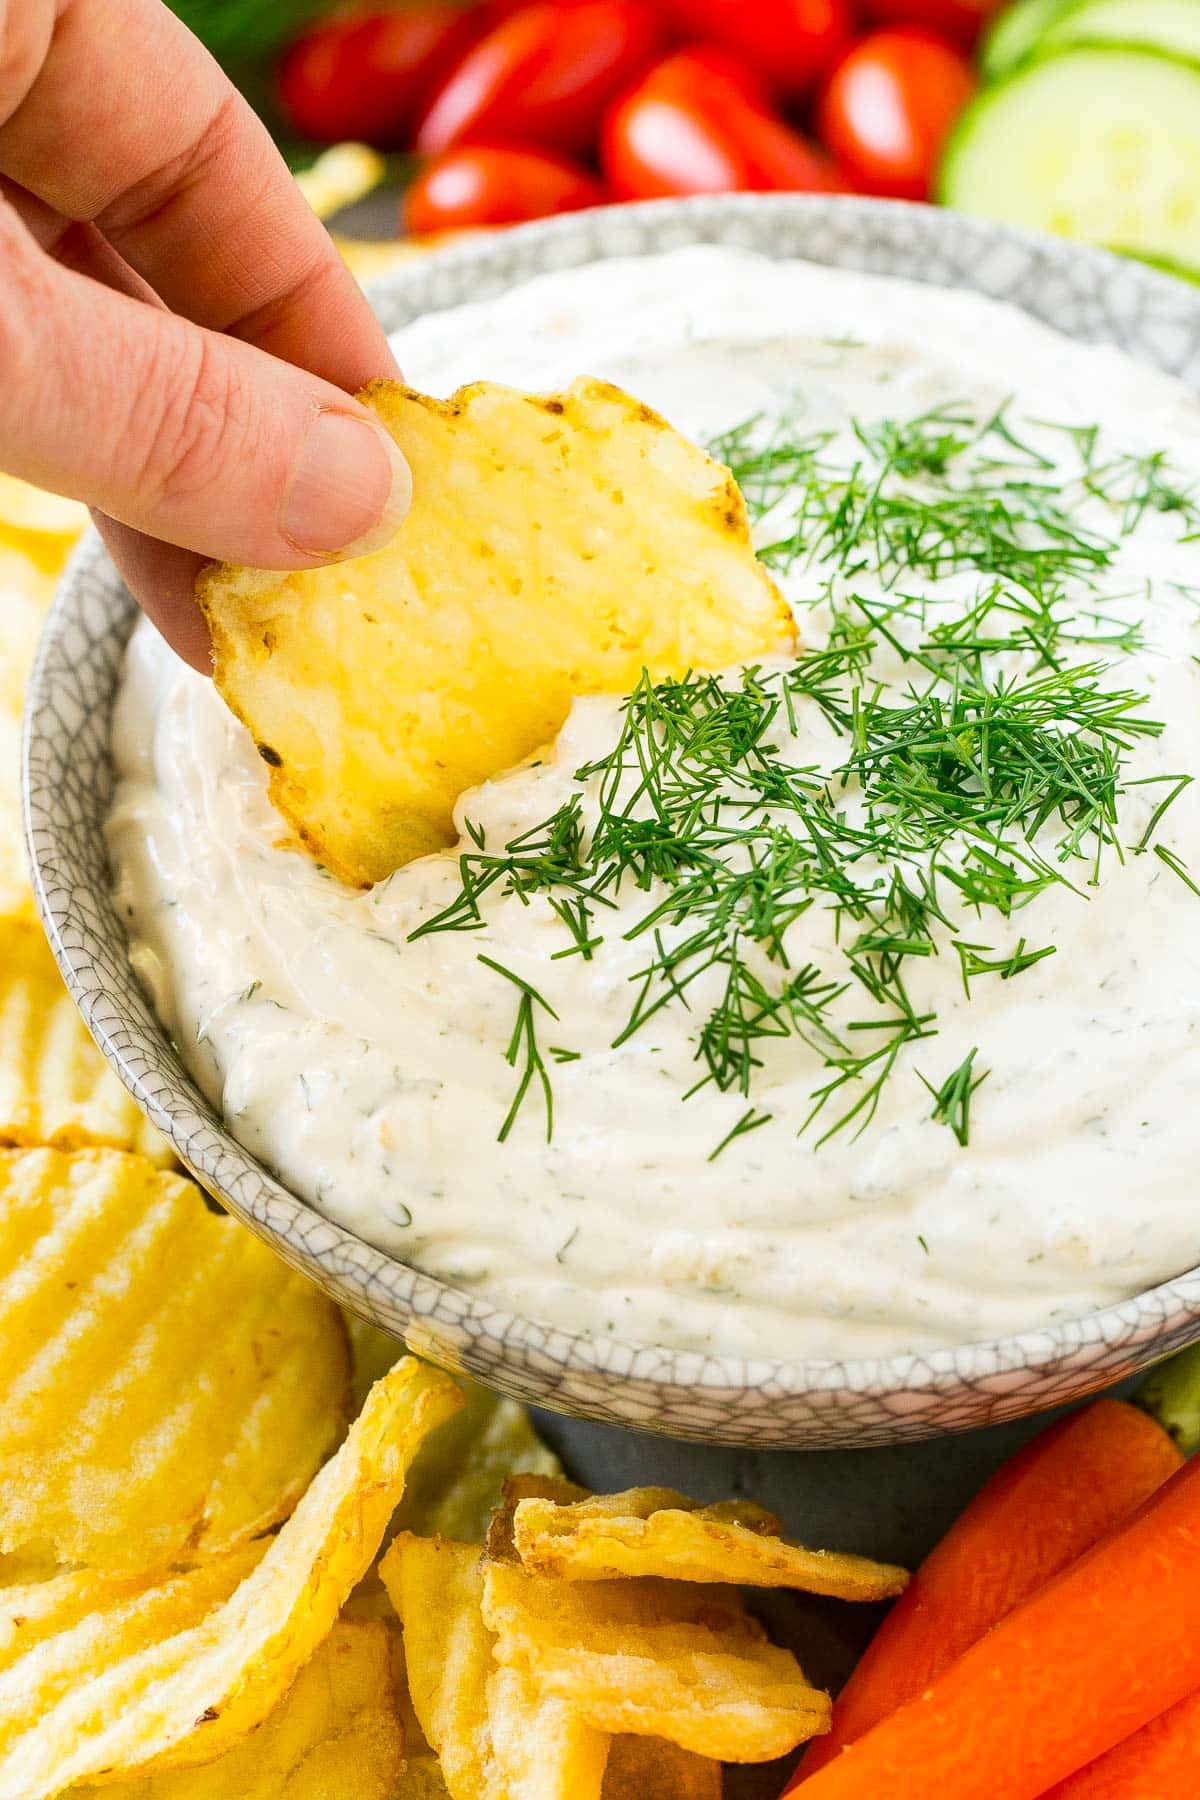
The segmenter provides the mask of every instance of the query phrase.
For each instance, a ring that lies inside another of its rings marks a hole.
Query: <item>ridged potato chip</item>
[[[0,1588],[0,1795],[45,1800],[76,1783],[213,1762],[267,1717],[332,1629],[345,1598],[371,1564],[419,1444],[458,1403],[453,1383],[409,1358],[378,1384],[339,1450],[318,1474],[288,1521],[271,1542],[234,1551],[181,1576],[101,1577],[86,1573],[43,1584],[50,1600],[36,1588]]]
[[[444,1779],[439,1760],[430,1752],[414,1757],[407,1757],[403,1776],[396,1792],[395,1800],[452,1800]]]
[[[465,789],[516,764],[556,735],[576,694],[629,692],[646,668],[658,679],[790,649],[795,636],[785,603],[751,548],[745,505],[730,473],[638,401],[609,384],[585,377],[561,395],[535,396],[482,381],[440,401],[393,383],[375,383],[364,395],[412,466],[415,501],[394,543],[370,556],[313,571],[283,574],[215,567],[202,574],[197,591],[212,630],[217,686],[270,767],[270,796],[320,862],[349,882],[370,885],[417,855],[454,841],[453,804]]]
[[[723,1774],[721,1763],[694,1755],[665,1740],[625,1735],[612,1737],[602,1793],[602,1800],[722,1800]]]
[[[0,518],[0,706],[19,721],[23,705],[25,689],[41,629],[53,595],[55,579],[34,562],[31,556],[8,546],[3,524]]]
[[[235,1221],[210,1209],[193,1183],[126,1152],[0,1151],[0,1367],[4,1372],[4,1402],[0,1409],[0,1552],[42,1542],[64,1563],[135,1569],[212,1555],[256,1535],[288,1514],[339,1437],[348,1418],[349,1372],[345,1331],[336,1306]]]
[[[0,473],[0,544],[17,543],[23,547],[27,539],[48,540],[56,544],[56,553],[60,559],[65,558],[65,550],[87,527],[89,520],[88,510],[81,502],[48,492],[9,474]]]
[[[456,1378],[464,1396],[463,1410],[436,1433],[416,1467],[397,1515],[397,1525],[422,1534],[482,1543],[507,1477],[522,1471],[542,1479],[555,1477],[561,1468],[557,1458],[537,1437],[525,1408],[517,1402],[492,1393],[463,1377]]]
[[[485,1542],[489,1559],[500,1562],[520,1562],[514,1541],[514,1522],[517,1507],[526,1499],[535,1498],[564,1506],[589,1497],[589,1492],[559,1475],[544,1475],[534,1472],[518,1472],[504,1481],[499,1504],[493,1509],[488,1523]]]
[[[139,1151],[164,1164],[173,1160],[163,1138],[145,1119],[87,1033],[35,921],[0,917],[0,1145],[48,1145],[65,1150],[83,1146],[105,1146]]]
[[[829,1696],[809,1685],[792,1653],[768,1643],[761,1628],[743,1612],[734,1590],[651,1579],[613,1583],[569,1583],[536,1577],[517,1567],[491,1563],[484,1574],[483,1618],[496,1637],[495,1660],[529,1675],[543,1698],[561,1698],[598,1731],[664,1738],[696,1755],[722,1761],[756,1762],[776,1759],[830,1726]]]
[[[34,901],[26,867],[21,809],[20,771],[21,729],[18,713],[0,707],[0,933],[5,932],[9,920],[31,925],[35,922]]]
[[[524,1406],[493,1392],[458,1374],[454,1378],[463,1396],[463,1408],[435,1432],[411,1473],[406,1492],[393,1521],[395,1528],[467,1542],[483,1542],[493,1510],[500,1504],[507,1477],[528,1470],[549,1478],[561,1472],[557,1457],[539,1440]],[[402,1342],[347,1313],[356,1394],[361,1393],[405,1353]]]
[[[574,1708],[540,1692],[526,1670],[497,1667],[493,1654],[495,1641],[481,1614],[485,1565],[478,1547],[403,1533],[395,1541],[380,1566],[383,1579],[403,1624],[409,1691],[424,1734],[437,1753],[450,1800],[600,1800],[608,1744],[606,1735],[587,1726]]]
[[[526,1569],[568,1580],[607,1580],[625,1577],[655,1576],[696,1583],[716,1582],[765,1587],[787,1587],[849,1601],[881,1601],[901,1593],[910,1578],[904,1569],[857,1555],[810,1549],[782,1538],[780,1520],[749,1502],[738,1501],[705,1507],[668,1490],[648,1488],[561,1504],[550,1498],[523,1498],[515,1507],[512,1526],[513,1545]]]
[[[338,1622],[273,1712],[253,1732],[233,1745],[218,1761],[203,1766],[71,1790],[72,1800],[394,1800],[404,1771],[404,1740],[396,1712],[391,1671],[389,1630],[381,1624]]]
[[[388,166],[383,156],[365,144],[347,141],[332,145],[321,153],[307,169],[297,174],[296,183],[317,218],[326,219],[365,198],[387,178]]]

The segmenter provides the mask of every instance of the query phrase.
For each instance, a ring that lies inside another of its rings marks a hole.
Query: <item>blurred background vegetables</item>
[[[1139,255],[1187,276],[1200,269],[1200,0],[873,0],[348,0],[171,0],[261,110],[295,167],[304,168],[324,145],[357,140],[388,154],[387,172],[400,187],[399,229],[414,235],[499,225],[611,201],[719,191],[848,191],[943,203]]]

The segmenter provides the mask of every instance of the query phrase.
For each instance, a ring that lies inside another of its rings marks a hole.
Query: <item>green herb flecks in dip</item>
[[[1137,739],[1162,735],[1144,691],[1119,684],[1120,658],[1140,646],[1139,626],[1106,610],[1098,585],[1119,544],[1151,509],[1175,514],[1186,532],[1200,512],[1161,454],[1105,459],[1096,427],[1065,432],[1076,462],[1064,486],[1061,467],[1022,439],[1007,407],[979,424],[964,403],[900,421],[850,422],[861,457],[847,468],[829,461],[830,431],[807,437],[757,418],[726,432],[711,446],[733,469],[757,521],[785,529],[761,550],[768,562],[883,578],[886,599],[826,586],[827,644],[787,669],[641,685],[629,699],[613,750],[575,771],[578,783],[596,782],[597,816],[586,824],[578,795],[497,851],[469,821],[460,895],[410,936],[482,927],[489,892],[546,897],[568,934],[560,955],[602,956],[606,919],[626,883],[656,895],[625,936],[647,946],[616,1048],[670,1005],[690,1010],[698,1073],[683,1099],[712,1084],[750,1098],[766,1040],[801,1037],[822,1067],[798,1131],[816,1124],[819,1144],[846,1127],[865,1128],[904,1045],[937,1036],[937,1015],[914,1007],[905,984],[911,959],[956,953],[966,991],[984,975],[1009,980],[1056,951],[1032,940],[998,952],[979,935],[995,915],[1007,921],[1054,882],[1084,892],[1099,880],[1103,856],[1154,852],[1187,879],[1179,854],[1153,838],[1191,774],[1153,776],[1163,796],[1136,843],[1121,843],[1119,809],[1127,752]],[[522,990],[508,1060],[522,1070],[502,1140],[536,1081],[552,1132],[552,1091],[534,1016],[559,1017],[534,988],[482,957]],[[837,748],[820,766],[801,768],[778,748],[780,730],[795,738],[798,709],[817,706],[830,724]],[[838,955],[821,964],[793,960],[787,929],[814,905],[835,913]],[[967,1144],[974,1050],[959,1070],[931,1091],[935,1116]],[[904,582],[954,573],[981,576],[979,591],[950,614]],[[1111,509],[1112,536],[1078,526],[1077,503],[1086,494]],[[688,992],[713,967],[722,977],[717,1004],[696,1011]],[[902,680],[882,681],[876,668],[881,647],[900,663]],[[750,1110],[717,1149],[771,1116]]]

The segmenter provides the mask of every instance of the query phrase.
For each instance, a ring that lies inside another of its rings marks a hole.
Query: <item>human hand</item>
[[[390,439],[351,394],[372,378],[398,373],[381,329],[258,120],[199,43],[158,0],[0,0],[0,468],[86,502],[133,593],[181,655],[208,672],[208,636],[192,595],[196,571],[205,558],[297,570],[370,548],[393,533],[409,507],[410,474]]]

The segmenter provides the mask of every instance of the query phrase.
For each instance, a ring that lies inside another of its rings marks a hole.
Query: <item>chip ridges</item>
[[[208,1208],[194,1184],[127,1152],[0,1150],[0,1364],[5,1370],[5,1400],[0,1412],[0,1552],[48,1542],[63,1563],[142,1568],[217,1554],[274,1524],[288,1513],[341,1433],[348,1411],[349,1365],[344,1326],[336,1307],[235,1221]]]
[[[392,433],[414,472],[413,510],[391,546],[355,561],[284,575],[213,566],[202,573],[196,592],[212,629],[216,684],[270,768],[270,796],[315,857],[347,881],[368,886],[411,858],[454,841],[453,804],[464,790],[514,765],[556,735],[576,694],[630,692],[645,669],[659,679],[789,651],[795,635],[785,603],[751,547],[744,503],[730,473],[645,406],[608,383],[584,378],[560,395],[536,396],[481,382],[439,401],[394,383],[374,383],[363,395]]]
[[[0,1615],[12,1628],[0,1636],[0,1794],[46,1800],[74,1784],[121,1772],[151,1772],[212,1762],[265,1719],[330,1632],[349,1593],[372,1564],[416,1449],[459,1403],[453,1382],[407,1358],[376,1385],[341,1447],[322,1469],[274,1540],[233,1551],[182,1575],[130,1577],[70,1575],[36,1589],[0,1589]]]
[[[651,1576],[695,1583],[735,1583],[748,1586],[788,1587],[848,1601],[873,1602],[896,1597],[909,1582],[905,1569],[858,1555],[810,1548],[783,1538],[781,1522],[751,1502],[735,1501],[704,1507],[668,1490],[649,1488],[561,1503],[552,1496],[519,1497],[512,1510],[513,1549],[526,1569],[561,1579],[594,1581]]]
[[[172,1159],[167,1145],[145,1118],[89,1037],[34,918],[0,916],[0,1145],[49,1145],[63,1150],[92,1145],[138,1150],[165,1164]]]
[[[395,1800],[405,1770],[404,1741],[397,1713],[392,1671],[392,1632],[381,1622],[337,1623],[276,1708],[252,1734],[236,1743],[217,1762],[98,1786],[72,1789],[72,1800]]]

